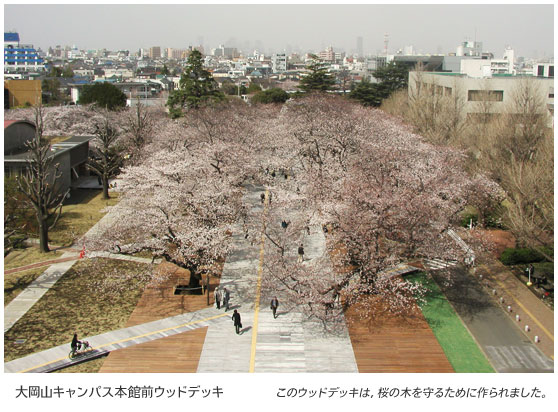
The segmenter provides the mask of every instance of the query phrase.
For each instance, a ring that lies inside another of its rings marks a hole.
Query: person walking
[[[279,303],[277,297],[274,296],[272,300],[271,299],[270,307],[273,313],[274,320],[277,317],[276,312],[279,305]]]
[[[228,311],[229,307],[230,294],[227,288],[224,288],[223,293],[223,305],[225,308],[225,312]]]
[[[232,314],[232,319],[234,323],[236,334],[239,334],[240,330],[242,327],[241,321],[241,317],[235,308],[233,315]]]
[[[221,292],[219,289],[220,288],[216,288],[214,292],[215,303],[217,307],[218,311],[220,309],[220,305],[222,297]]]
[[[263,193],[260,195],[261,203],[264,204],[265,198],[265,194]]]
[[[299,247],[298,248],[298,258],[297,262],[299,263],[303,262],[304,252],[303,244],[301,243]]]

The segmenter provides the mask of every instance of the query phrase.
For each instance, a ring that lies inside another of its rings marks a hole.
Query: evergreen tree
[[[316,55],[310,55],[313,60],[311,64],[306,67],[311,71],[311,73],[302,78],[298,87],[303,91],[306,92],[318,91],[325,92],[332,90],[335,84],[335,79],[327,71],[326,64],[320,61]]]
[[[180,117],[183,108],[190,109],[196,109],[209,102],[221,101],[225,98],[223,93],[217,89],[217,85],[210,72],[203,68],[202,54],[199,51],[193,50],[188,59],[188,65],[181,77],[179,84],[179,89],[172,92],[169,97],[167,104],[170,113],[172,117]]]
[[[78,103],[83,104],[95,103],[99,106],[111,110],[115,110],[118,108],[126,106],[126,96],[122,91],[112,84],[104,82],[105,83],[97,83],[93,85],[85,85],[80,96]]]

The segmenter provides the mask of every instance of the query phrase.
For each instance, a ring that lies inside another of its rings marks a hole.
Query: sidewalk
[[[534,342],[535,335],[539,337],[540,342],[535,345],[546,355],[554,360],[554,313],[531,292],[526,285],[521,282],[500,262],[495,261],[487,264],[480,265],[476,271],[475,275],[480,281],[480,275],[482,275],[481,283],[488,288],[490,293],[497,302],[504,307],[509,316],[523,333],[529,341]],[[525,332],[525,325],[529,326],[529,331]],[[509,305],[511,308],[511,313],[506,309]],[[519,321],[516,320],[516,315],[519,315]],[[501,298],[503,298],[503,303],[499,303]],[[492,291],[496,291],[495,296]]]

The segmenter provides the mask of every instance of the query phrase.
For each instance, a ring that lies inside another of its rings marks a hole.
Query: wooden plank
[[[111,352],[100,369],[99,373],[191,373],[196,372],[207,330],[205,327],[148,342]],[[174,295],[175,286],[189,283],[189,272],[172,264],[164,262],[156,268],[159,272],[155,278],[165,279],[159,282],[155,281],[146,287],[141,299],[127,322],[127,327],[136,325],[184,313],[196,311],[207,307],[207,295]],[[210,304],[213,304],[213,290],[219,283],[219,278],[210,277]]]
[[[346,316],[349,332],[358,368],[361,373],[429,373],[455,372],[429,326],[418,308],[412,308],[408,316],[399,318],[392,316],[382,315],[374,319],[363,319],[361,315],[363,309],[362,305],[355,305],[346,312]],[[368,303],[368,310],[374,311],[375,306]]]

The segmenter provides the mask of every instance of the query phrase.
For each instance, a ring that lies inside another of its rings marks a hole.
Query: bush
[[[84,86],[79,99],[79,104],[87,104],[94,103],[101,107],[106,108],[109,110],[115,110],[121,107],[126,107],[126,95],[113,84],[104,82],[105,83],[98,83],[91,85],[86,85]]]
[[[289,98],[288,93],[283,90],[279,88],[273,88],[267,90],[256,93],[252,99],[252,102],[257,103],[269,104],[270,103],[282,103],[286,102]]]
[[[506,248],[499,259],[503,264],[508,265],[524,264],[536,262],[541,262],[545,260],[544,256],[542,254],[535,250],[527,248]],[[552,255],[553,253],[550,248],[545,248],[545,252]]]
[[[466,211],[461,214],[461,220],[460,225],[467,228],[469,227],[471,219],[472,219],[473,226],[476,226],[478,222],[478,214],[476,211],[472,210],[470,211]]]

